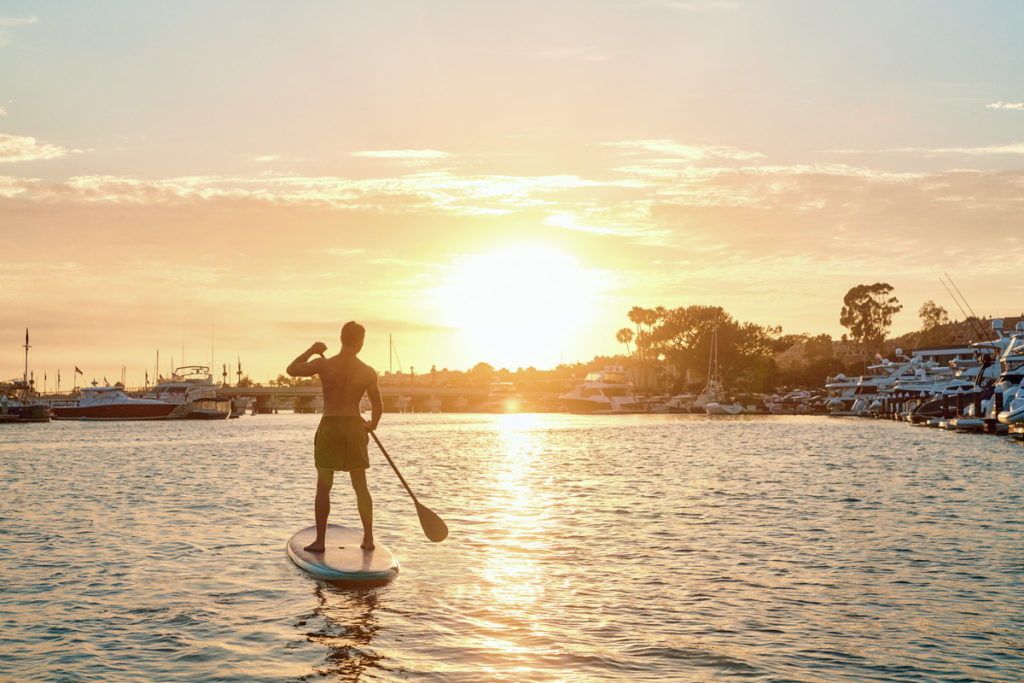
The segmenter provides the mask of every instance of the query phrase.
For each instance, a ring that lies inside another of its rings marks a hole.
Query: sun
[[[598,287],[597,276],[581,265],[578,259],[546,246],[518,244],[459,258],[452,265],[447,282],[439,289],[440,303],[448,323],[472,339],[480,358],[498,367],[551,367],[558,363],[560,353],[580,332],[581,326],[591,315]]]

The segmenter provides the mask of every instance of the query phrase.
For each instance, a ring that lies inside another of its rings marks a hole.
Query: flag
[[[82,374],[84,375],[83,371],[76,366],[75,367],[75,374]]]

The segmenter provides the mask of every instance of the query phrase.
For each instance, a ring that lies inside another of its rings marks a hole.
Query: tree
[[[922,304],[918,312],[920,318],[922,322],[922,330],[929,331],[939,326],[944,325],[949,323],[949,319],[948,312],[942,307],[938,305],[932,300],[928,300]]]
[[[858,285],[850,289],[846,294],[841,312],[840,323],[849,329],[854,340],[866,347],[879,347],[884,340],[890,328],[894,314],[903,309],[896,296],[890,296],[894,288],[887,283],[876,283],[871,285]]]
[[[628,328],[621,328],[616,334],[616,341],[625,344],[627,352],[627,356],[631,354],[629,344],[633,339],[634,335],[633,331]]]

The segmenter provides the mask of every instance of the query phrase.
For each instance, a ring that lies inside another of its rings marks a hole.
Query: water
[[[0,429],[0,680],[205,681],[315,680],[572,681],[608,680],[905,681],[1019,681],[1024,670],[1024,450],[1002,438],[927,430],[889,422],[808,417],[711,418],[692,416],[385,415],[379,435],[421,501],[448,521],[452,536],[436,546],[423,537],[411,502],[379,453],[371,452],[370,485],[375,497],[378,539],[391,547],[404,565],[398,579],[386,587],[350,591],[319,584],[291,565],[283,550],[288,536],[311,521],[313,482],[311,444],[317,416],[284,414],[221,422],[12,424]],[[339,476],[331,521],[355,524],[354,494]]]

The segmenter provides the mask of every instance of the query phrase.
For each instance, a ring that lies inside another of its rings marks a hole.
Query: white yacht
[[[151,420],[168,418],[175,407],[161,400],[149,398],[135,398],[128,396],[120,386],[94,386],[84,387],[71,395],[48,398],[54,419],[103,420]]]
[[[175,369],[170,379],[161,379],[154,387],[144,394],[146,398],[158,400],[171,405],[173,409],[169,416],[172,419],[226,419],[232,414],[231,398],[217,396],[218,385],[214,382],[208,366],[186,366]]]
[[[616,367],[588,373],[582,383],[566,394],[562,394],[559,398],[568,411],[576,413],[618,413],[649,412],[649,403],[642,398],[635,395],[634,387],[621,367]]]

